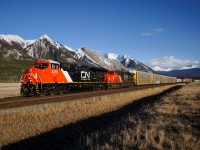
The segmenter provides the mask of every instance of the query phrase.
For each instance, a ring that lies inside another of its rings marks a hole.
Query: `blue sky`
[[[131,56],[137,60],[157,70],[162,69],[168,70],[182,68],[191,65],[200,65],[200,0],[1,0],[0,19],[0,34],[15,34],[26,40],[38,38],[43,35],[46,34],[55,41],[59,42],[64,45],[77,49],[83,46],[87,46],[102,53],[110,52],[118,54],[126,54]]]

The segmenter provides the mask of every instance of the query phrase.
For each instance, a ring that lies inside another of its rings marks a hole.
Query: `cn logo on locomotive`
[[[90,80],[90,72],[82,71],[81,72],[81,80]]]

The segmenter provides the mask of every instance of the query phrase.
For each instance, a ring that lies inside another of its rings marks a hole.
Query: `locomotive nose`
[[[27,69],[24,73],[22,77],[22,80],[20,81],[28,83],[33,82],[32,68],[28,68],[30,69]]]
[[[32,73],[32,68],[29,68],[28,72],[31,73]]]

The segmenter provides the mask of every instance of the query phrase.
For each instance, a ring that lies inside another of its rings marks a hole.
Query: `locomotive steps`
[[[0,143],[0,147],[35,136],[36,137],[42,133],[47,132],[53,131],[54,129],[64,127],[71,124],[75,123],[81,120],[85,120],[91,117],[95,117],[110,112],[115,111],[139,99],[150,96],[159,94],[178,85],[165,85],[167,86],[152,87],[144,89],[114,94],[98,96],[96,97],[84,98],[71,101],[67,101],[58,103],[49,104],[33,106],[8,110],[0,110],[0,137],[1,135]]]

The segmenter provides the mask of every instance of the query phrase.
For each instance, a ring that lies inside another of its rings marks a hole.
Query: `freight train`
[[[40,95],[46,95],[63,93],[67,93],[71,91],[78,90],[94,90],[115,89],[125,87],[130,87],[134,86],[147,85],[159,84],[168,83],[174,83],[177,81],[176,77],[172,77],[155,74],[138,71],[130,72],[119,71],[113,70],[109,70],[102,68],[83,66],[78,66],[77,64],[61,63],[51,60],[37,60],[33,65],[26,69],[21,78],[21,95],[25,96]]]

